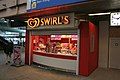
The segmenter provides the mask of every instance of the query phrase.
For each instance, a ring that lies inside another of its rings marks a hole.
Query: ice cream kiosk
[[[30,65],[34,63],[40,64],[43,65],[61,69],[75,73],[77,74],[75,75],[82,75],[87,76],[95,70],[98,66],[98,27],[96,27],[93,23],[88,20],[78,19],[77,18],[75,13],[66,13],[62,14],[44,16],[41,16],[29,18],[27,22],[28,24],[26,34],[26,48],[25,59],[25,63]]]

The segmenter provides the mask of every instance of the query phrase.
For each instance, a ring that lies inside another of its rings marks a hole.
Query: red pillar
[[[25,39],[26,39],[25,44],[25,64],[29,65],[29,31],[26,30],[26,34]]]
[[[88,76],[91,72],[92,74],[92,70],[93,71],[97,68],[98,64],[98,29],[93,23],[89,22],[81,22],[79,26],[80,30],[80,54],[79,58],[80,56],[79,63],[79,74],[81,75]],[[94,35],[94,40],[93,44],[94,46],[94,50],[92,51],[90,50],[91,44],[91,39]]]

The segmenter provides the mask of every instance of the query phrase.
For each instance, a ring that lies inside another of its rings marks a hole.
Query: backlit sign
[[[27,5],[28,6],[30,6],[26,9],[29,11],[33,10],[37,10],[50,7],[58,6],[67,4],[80,3],[87,1],[89,0],[28,0]]]
[[[27,24],[28,22],[28,26],[31,28],[35,28],[41,26],[49,26],[53,25],[51,26],[58,25],[66,25],[70,23],[70,16],[65,15],[63,16],[55,16],[42,18],[32,18],[28,19]]]

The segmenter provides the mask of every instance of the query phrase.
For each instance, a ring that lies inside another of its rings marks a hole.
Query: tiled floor
[[[38,67],[33,65],[31,66],[24,65],[26,66],[18,67],[10,66],[10,63],[9,65],[5,65],[5,56],[1,51],[0,53],[0,80],[120,80],[120,70],[114,69],[107,69],[99,68],[94,71],[89,77],[81,76],[77,76],[73,74],[69,73],[62,72],[53,70],[43,69],[42,69]],[[24,58],[24,54],[22,54],[22,61]]]
[[[67,73],[60,72],[58,71],[54,71],[42,69],[34,66],[29,66],[15,67],[8,65],[0,65],[0,80],[120,80],[120,70],[112,69],[106,69],[100,68],[93,72],[89,77],[79,76],[74,75]]]

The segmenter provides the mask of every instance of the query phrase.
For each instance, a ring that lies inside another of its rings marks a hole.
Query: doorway
[[[110,43],[109,52],[110,56],[109,59],[110,57],[109,62],[109,67],[111,68],[120,69],[120,62],[119,64],[120,58],[120,38],[110,38]]]

